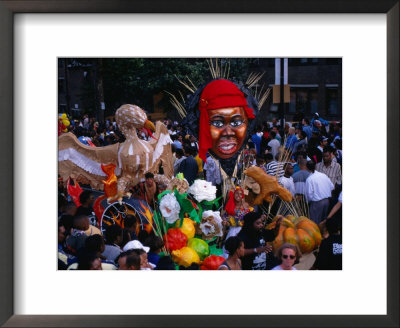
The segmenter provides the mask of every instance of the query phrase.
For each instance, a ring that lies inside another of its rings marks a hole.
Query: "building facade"
[[[284,105],[284,118],[289,121],[295,121],[300,117],[310,118],[317,112],[323,118],[330,121],[341,121],[342,115],[342,58],[288,58],[288,83],[290,87],[290,102]],[[97,65],[98,59],[85,59],[59,58],[58,63],[58,112],[78,117],[84,112],[89,113],[101,120],[101,111],[105,109],[103,90],[99,91],[99,82]],[[263,77],[258,83],[258,88],[272,87],[275,83],[275,58],[258,58],[253,61],[250,71],[264,73]],[[261,109],[259,117],[260,122],[270,120],[274,117],[280,118],[281,112],[279,104],[273,103],[272,92]],[[159,106],[160,100],[166,95],[156,94],[153,98],[154,106],[150,110],[149,117],[154,120],[164,118],[167,114],[167,109]]]
[[[342,115],[342,58],[288,58],[288,82],[290,89],[290,102],[284,105],[284,116],[286,120],[292,121],[301,116],[311,118],[316,112],[325,119],[331,121],[341,121]],[[259,84],[271,87],[275,84],[275,58],[261,58],[256,61],[256,70],[265,73]],[[261,110],[260,116],[260,120],[270,119],[272,117],[279,117],[279,104],[273,104],[272,93]]]

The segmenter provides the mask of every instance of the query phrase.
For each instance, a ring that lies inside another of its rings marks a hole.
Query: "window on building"
[[[307,66],[314,65],[318,64],[319,60],[318,58],[289,58],[288,62],[289,66]]]
[[[296,111],[296,95],[297,95],[295,91],[291,88],[290,93],[290,98],[289,109],[289,113],[295,113]]]
[[[329,65],[336,65],[341,64],[341,58],[326,58],[326,64]]]
[[[338,88],[336,87],[327,87],[326,90],[326,97],[328,113],[330,115],[337,115],[338,113]]]
[[[261,61],[260,61],[262,66],[269,67],[275,67],[275,58],[266,58]]]
[[[309,97],[310,109],[310,113],[314,114],[314,113],[318,112],[318,89],[314,88],[309,91]]]
[[[297,112],[305,113],[313,113],[318,112],[318,88],[314,87],[291,87],[289,109],[289,113],[293,114]]]
[[[271,103],[271,105],[269,109],[269,111],[273,113],[277,113],[279,109],[279,104],[277,104]]]
[[[65,104],[59,104],[59,112],[62,113],[66,113],[67,107],[67,105]]]

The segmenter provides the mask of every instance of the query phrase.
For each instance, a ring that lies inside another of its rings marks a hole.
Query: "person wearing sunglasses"
[[[281,215],[276,222],[275,228],[271,229],[272,230],[265,229],[264,225],[265,215],[260,212],[248,212],[243,218],[243,226],[237,236],[244,242],[244,254],[242,257],[242,270],[269,270],[277,264],[277,259],[273,256],[271,243],[277,236],[283,218]]]
[[[295,263],[297,263],[301,256],[301,254],[297,246],[292,244],[286,243],[285,242],[278,250],[278,257],[281,261],[281,264],[273,268],[272,270],[297,270],[294,266]]]

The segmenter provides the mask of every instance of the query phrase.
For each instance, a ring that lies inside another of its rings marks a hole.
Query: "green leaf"
[[[219,248],[217,248],[217,245],[211,245],[213,246],[209,246],[210,254],[211,255],[223,256],[223,249]]]
[[[153,219],[157,225],[158,227],[159,229],[160,227],[160,219],[159,214],[157,210],[155,210],[153,214]]]
[[[219,208],[219,201],[222,197],[223,196],[219,197],[211,201],[203,200],[201,203],[202,205],[206,207],[207,210],[211,210],[213,209],[213,205],[215,205],[216,208]]]
[[[214,242],[217,238],[218,237],[214,237],[210,240],[205,241],[208,243],[208,244]]]
[[[167,230],[171,228],[175,228],[175,223],[169,224],[171,223],[166,222],[166,224]]]
[[[203,210],[204,212],[202,205],[199,203],[197,204],[199,209],[198,217],[198,221],[195,222],[199,223],[200,223],[200,222],[202,218]]]
[[[158,197],[157,195],[159,202],[163,196],[167,194],[172,193],[172,191],[168,190],[163,191],[162,193],[158,194]]]
[[[196,210],[194,208],[189,214],[190,218],[195,221],[195,222],[200,223],[200,219],[198,214]]]
[[[185,216],[184,215],[185,212],[189,214],[192,213],[193,210],[195,210],[191,201],[187,199],[187,193],[181,194],[175,189],[174,193],[177,200],[180,205],[181,209],[179,216],[181,219]]]

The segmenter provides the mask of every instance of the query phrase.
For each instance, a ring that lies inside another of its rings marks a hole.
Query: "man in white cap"
[[[150,249],[149,247],[145,246],[138,240],[131,240],[133,241],[129,241],[123,248],[124,253],[125,252],[132,249],[141,249],[145,251],[147,253]]]
[[[149,252],[150,248],[146,246],[145,246],[138,240],[131,240],[133,241],[129,241],[123,248],[123,251],[126,252],[130,250],[135,250],[140,257],[140,269],[143,270],[150,270],[154,269],[155,265],[149,262],[148,261],[147,253]]]

